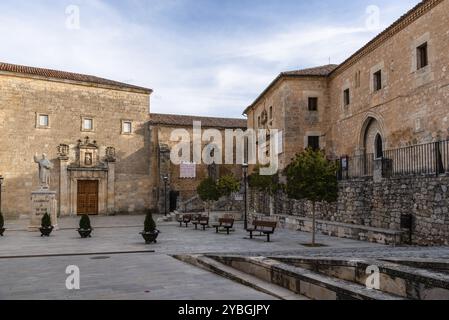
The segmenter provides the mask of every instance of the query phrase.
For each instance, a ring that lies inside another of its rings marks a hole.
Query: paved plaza
[[[8,230],[0,242],[0,299],[183,299],[190,300],[219,299],[223,300],[238,299],[260,300],[273,298],[255,290],[176,260],[170,255],[186,253],[225,253],[266,256],[283,255],[335,256],[354,257],[388,257],[449,258],[449,248],[394,247],[323,236],[317,236],[319,242],[327,246],[322,248],[309,248],[301,245],[310,241],[310,234],[278,229],[271,243],[266,243],[263,238],[247,240],[242,224],[237,224],[235,232],[230,235],[216,234],[214,228],[203,231],[179,227],[178,223],[161,223],[157,226],[161,232],[157,244],[145,245],[140,235],[144,216],[120,216],[118,217],[92,217],[92,224],[95,229],[92,239],[80,239],[75,229],[79,219],[69,218],[60,220],[60,230],[53,233],[50,238],[41,238],[38,233],[30,233],[26,231],[27,221],[20,220],[7,223]],[[81,290],[68,291],[65,286],[66,268],[70,265],[77,265],[81,270]]]

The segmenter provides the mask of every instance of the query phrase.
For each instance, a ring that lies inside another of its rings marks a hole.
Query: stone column
[[[108,163],[107,184],[107,214],[114,214],[116,210],[115,209],[115,161],[109,161]]]
[[[58,148],[58,152],[59,156],[58,158],[60,166],[59,179],[59,216],[65,216],[70,215],[69,189],[68,173],[69,155],[69,151],[70,149],[68,145],[61,144]]]
[[[379,183],[381,182],[383,178],[382,169],[382,159],[375,159],[374,162],[373,179],[373,180],[375,183]]]
[[[70,215],[69,208],[69,199],[68,176],[68,169],[67,171],[69,159],[68,157],[59,157],[60,166],[59,183],[59,216],[66,216]]]

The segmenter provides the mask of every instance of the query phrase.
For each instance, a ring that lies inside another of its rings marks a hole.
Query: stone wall
[[[413,244],[422,245],[449,245],[449,175],[443,175],[438,177],[432,176],[423,176],[385,179],[379,183],[374,183],[372,179],[344,181],[339,183],[339,198],[337,203],[328,204],[322,203],[317,206],[317,219],[339,223],[358,225],[367,227],[401,231],[401,215],[412,214],[413,218],[412,238]],[[311,203],[289,199],[282,193],[275,196],[273,213],[279,215],[287,215],[307,218],[311,218]],[[263,196],[258,195],[257,192],[250,192],[250,212],[261,212]],[[406,233],[405,238],[409,237]]]

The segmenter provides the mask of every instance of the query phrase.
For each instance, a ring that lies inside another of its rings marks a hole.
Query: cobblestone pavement
[[[202,299],[267,299],[271,297],[241,285],[173,259],[170,255],[182,253],[223,253],[262,256],[291,255],[332,257],[377,258],[381,257],[438,258],[449,259],[449,248],[394,247],[323,236],[317,236],[317,241],[328,246],[323,248],[309,248],[301,245],[310,241],[310,234],[285,230],[277,230],[272,243],[266,243],[263,238],[247,240],[242,224],[237,224],[235,232],[230,235],[216,234],[214,228],[203,231],[180,227],[175,223],[162,223],[157,226],[162,231],[156,245],[145,245],[139,233],[145,217],[139,216],[93,217],[92,222],[95,229],[91,239],[80,239],[75,229],[79,219],[68,218],[60,220],[60,230],[54,232],[50,238],[41,238],[38,233],[25,232],[27,221],[8,221],[6,236],[0,239],[0,299]],[[81,291],[70,291],[65,288],[66,270],[67,265],[77,265],[81,272]],[[83,254],[80,256],[71,256],[71,254]]]

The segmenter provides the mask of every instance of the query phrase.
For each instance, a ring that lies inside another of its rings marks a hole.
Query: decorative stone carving
[[[90,141],[90,137],[87,137],[83,140],[79,140],[78,142],[79,154],[79,167],[84,168],[89,168],[96,167],[100,165],[99,161],[98,150],[98,146],[96,141]]]
[[[115,148],[111,147],[107,147],[106,150],[106,156],[105,158],[106,162],[115,162],[116,160],[116,152]]]
[[[68,145],[62,144],[57,147],[58,151],[59,159],[68,159],[69,155],[70,147]]]

